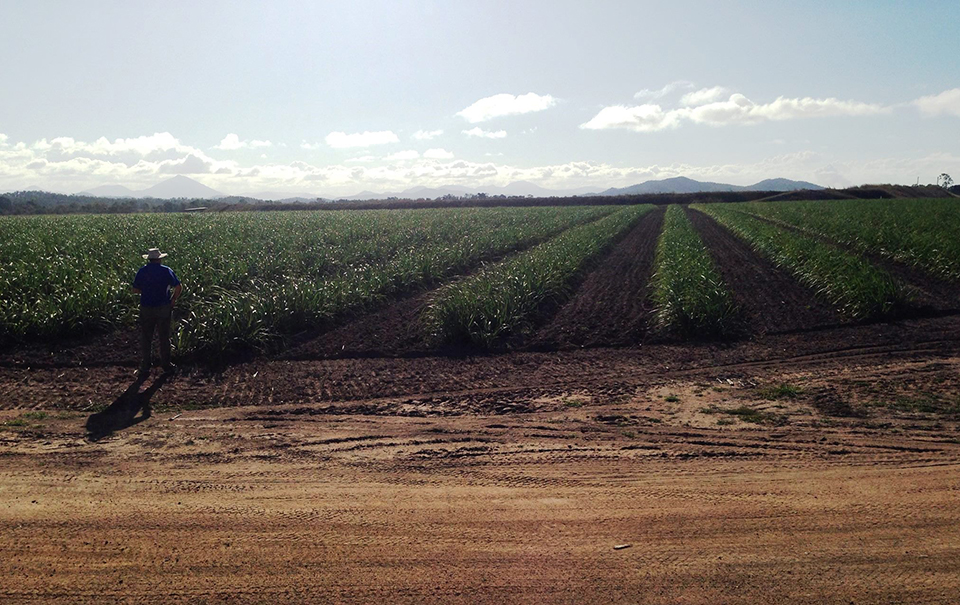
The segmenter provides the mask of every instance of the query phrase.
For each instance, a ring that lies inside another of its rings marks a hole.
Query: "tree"
[[[11,200],[4,196],[0,196],[0,214],[6,214],[11,213],[13,208],[13,204]]]
[[[950,175],[946,173],[942,173],[942,174],[938,176],[937,181],[938,186],[948,189],[953,185],[953,180]]]

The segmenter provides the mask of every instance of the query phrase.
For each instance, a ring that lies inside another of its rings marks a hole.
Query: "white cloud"
[[[595,117],[580,126],[580,128],[596,130],[605,129],[625,129],[640,132],[651,132],[674,128],[680,126],[680,115],[675,111],[664,112],[660,106],[655,104],[647,104],[633,107],[617,106],[603,108]]]
[[[847,116],[869,116],[889,113],[892,109],[881,105],[835,99],[793,98],[779,97],[771,103],[757,104],[741,94],[735,92],[728,100],[705,103],[699,106],[665,110],[658,104],[648,104],[631,107],[621,105],[603,108],[594,118],[580,126],[585,129],[626,129],[638,132],[652,132],[676,128],[686,121],[714,126],[722,126],[734,124],[753,124],[769,121],[778,121],[807,118]],[[716,94],[712,89],[706,89],[703,98]]]
[[[246,141],[241,141],[236,133],[228,133],[221,141],[218,145],[213,147],[214,149],[225,150],[234,150],[247,148],[252,149],[267,147],[271,147],[272,143],[269,141],[256,140]]]
[[[726,101],[716,102],[703,105],[690,110],[689,117],[693,122],[714,125],[725,125],[735,123],[756,123],[764,121],[776,121],[817,117],[858,116],[871,116],[890,112],[890,108],[879,105],[853,101],[845,101],[834,98],[816,99],[808,97],[802,98],[792,98],[778,97],[775,101],[765,104],[756,104],[741,94],[734,94]]]
[[[680,99],[680,104],[684,106],[697,106],[713,102],[718,100],[725,96],[729,92],[726,88],[719,86],[715,86],[710,88],[705,88],[684,94]]]
[[[186,153],[202,153],[199,149],[183,144],[169,133],[165,132],[125,139],[118,138],[111,142],[103,136],[92,143],[81,142],[69,137],[57,137],[50,140],[42,139],[32,145],[33,149],[47,153],[55,153],[64,157],[105,157],[118,158],[127,163],[135,163],[142,158],[159,159],[179,157]]]
[[[505,138],[507,135],[506,131],[502,130],[496,131],[486,131],[477,126],[469,130],[463,130],[462,133],[470,137],[476,137],[496,139]]]
[[[0,145],[5,145],[7,140],[8,140],[8,136],[2,133],[0,133]]]
[[[441,148],[435,148],[426,150],[423,154],[424,159],[450,159],[454,158],[454,154]]]
[[[558,101],[550,95],[538,95],[533,92],[517,96],[506,93],[498,94],[478,100],[456,114],[471,123],[477,123],[504,116],[525,114],[545,110],[555,105]]]
[[[913,103],[920,111],[925,116],[950,115],[960,117],[960,88],[955,88],[936,95],[927,96],[916,99]]]
[[[301,148],[306,150],[315,151],[320,149],[324,146],[319,143],[311,143],[306,141],[302,141],[300,145]]]
[[[168,174],[205,174],[213,172],[213,162],[206,158],[191,154],[179,160],[167,160],[160,163],[157,168],[157,173]]]
[[[399,142],[397,135],[391,131],[378,131],[374,132],[364,131],[366,132],[349,134],[342,132],[332,132],[325,137],[325,141],[331,148],[347,148],[366,147]]]
[[[126,150],[115,156],[68,153],[64,150],[90,149],[94,144],[59,136],[54,140],[29,144],[7,140],[0,148],[0,191],[12,191],[35,185],[53,191],[76,192],[106,183],[122,184],[139,190],[175,174],[201,175],[205,184],[227,193],[247,193],[266,190],[299,193],[307,191],[326,197],[349,195],[361,190],[396,191],[418,185],[433,187],[458,185],[476,188],[524,180],[551,189],[620,187],[648,180],[683,175],[701,180],[748,184],[773,176],[807,180],[824,185],[875,182],[913,183],[919,174],[922,182],[934,182],[940,172],[960,173],[960,156],[948,153],[933,154],[922,157],[896,157],[852,162],[826,153],[800,152],[775,156],[751,163],[704,165],[678,164],[641,166],[592,162],[574,162],[537,166],[516,166],[504,163],[503,157],[495,153],[476,161],[454,159],[438,148],[423,152],[419,158],[386,163],[373,156],[363,156],[332,165],[316,165],[300,160],[288,164],[256,163],[249,164],[211,159],[200,151],[183,151],[171,158],[168,152],[149,151],[150,145],[132,144],[149,155],[128,163]],[[114,150],[131,148],[131,143],[107,142]],[[176,147],[185,150],[195,149],[177,141]],[[137,141],[144,138],[120,140]]]
[[[388,161],[409,161],[419,159],[420,155],[418,151],[412,150],[404,150],[388,155],[384,159]]]
[[[694,88],[694,83],[683,80],[679,80],[670,83],[658,90],[644,89],[634,94],[634,99],[656,99],[664,97],[678,90],[688,90]]]
[[[431,140],[442,135],[444,130],[425,131],[423,130],[419,130],[412,135],[413,139],[422,140]]]

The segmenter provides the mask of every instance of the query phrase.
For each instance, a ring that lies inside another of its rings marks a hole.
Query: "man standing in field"
[[[170,336],[172,309],[182,292],[181,283],[172,269],[162,264],[160,260],[168,255],[153,247],[142,257],[149,262],[139,270],[132,284],[134,293],[140,294],[141,362],[138,378],[145,380],[152,366],[152,343],[154,331],[159,331],[160,360],[165,374],[172,374],[176,369],[170,360]]]

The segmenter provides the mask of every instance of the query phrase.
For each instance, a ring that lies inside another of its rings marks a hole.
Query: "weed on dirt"
[[[777,414],[754,409],[745,405],[734,408],[722,408],[715,406],[702,407],[701,412],[707,414],[722,414],[732,416],[744,422],[756,424],[767,424],[779,426],[787,423],[788,419],[785,414]],[[730,424],[728,423],[722,423],[718,420],[718,424]]]

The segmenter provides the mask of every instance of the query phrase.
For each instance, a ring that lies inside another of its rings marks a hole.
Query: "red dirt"
[[[135,327],[105,333],[64,339],[54,342],[42,342],[15,344],[0,352],[0,367],[21,367],[48,368],[85,366],[90,367],[103,367],[116,366],[137,367],[139,359],[139,333]]]
[[[309,359],[325,359],[359,357],[393,357],[425,354],[434,349],[425,337],[425,332],[420,320],[421,313],[435,291],[427,291],[411,297],[389,303],[383,308],[355,318],[281,354],[279,358],[292,360]]]
[[[828,304],[820,300],[812,290],[802,285],[790,275],[756,253],[745,243],[704,213],[687,208],[686,212],[718,267],[723,279],[742,314],[744,327],[754,333],[776,333],[836,326],[844,322],[838,313]]]
[[[262,359],[230,367],[218,374],[199,372],[176,377],[154,395],[155,404],[165,406],[223,406],[289,404],[312,405],[320,403],[360,405],[389,413],[451,414],[450,401],[460,401],[470,412],[499,413],[542,396],[556,396],[579,389],[599,389],[608,394],[624,393],[661,376],[721,366],[730,370],[756,366],[789,368],[799,360],[846,364],[862,355],[926,355],[960,348],[960,315],[866,325],[854,325],[833,329],[770,335],[736,343],[654,344],[618,349],[590,349],[556,352],[522,352],[462,357],[435,357],[324,359],[292,361]],[[0,408],[52,407],[87,411],[108,405],[121,395],[135,378],[135,368],[126,366],[88,366],[34,367],[0,367]]]
[[[535,350],[552,350],[585,347],[634,345],[644,341],[648,331],[648,322],[652,309],[649,286],[658,237],[662,226],[664,211],[660,207],[644,216],[617,247],[597,264],[596,270],[589,273],[570,301],[561,307],[554,317],[527,342],[524,348]]]
[[[60,377],[40,371],[0,370],[3,407],[23,395],[48,415],[0,409],[0,578],[4,603],[186,602],[607,603],[954,603],[960,586],[960,411],[950,407],[960,387],[960,321],[945,318],[831,331],[832,350],[793,333],[733,347],[687,347],[684,361],[678,347],[517,354],[460,361],[423,359],[274,362],[231,369],[214,385],[198,377],[178,377],[99,414],[66,411],[89,394],[113,395],[101,368]],[[350,402],[305,394],[297,405],[277,405],[294,387],[331,385],[345,374],[324,375],[337,367],[352,368],[355,392],[374,392],[390,378],[404,396]],[[214,404],[222,394],[233,408],[192,410],[187,403]],[[782,382],[796,387],[796,396],[769,395]],[[460,392],[413,394],[459,382]],[[88,436],[95,419],[112,430]],[[412,369],[449,372],[443,377],[411,373]],[[152,415],[136,409],[152,397]],[[936,332],[950,340],[920,342]],[[741,415],[744,407],[757,413],[756,422]]]

